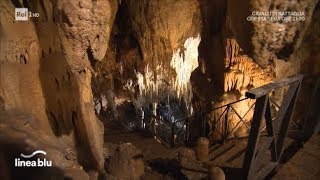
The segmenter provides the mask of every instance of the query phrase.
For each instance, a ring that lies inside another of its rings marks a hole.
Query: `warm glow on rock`
[[[214,107],[219,107],[241,99],[245,99],[245,92],[253,87],[258,87],[266,84],[272,81],[274,77],[270,66],[268,66],[264,69],[262,68],[256,63],[247,55],[243,53],[245,52],[239,53],[242,51],[235,39],[227,39],[225,48],[226,52],[225,62],[224,83],[224,94],[218,102],[214,102]],[[232,109],[229,110],[228,119],[228,130],[233,133],[229,136],[234,136],[241,137],[246,135],[248,129],[243,122],[249,122],[253,114],[253,108],[252,110],[253,101],[249,99],[242,101],[238,102],[232,105]],[[216,110],[211,113],[210,122],[209,123],[212,129],[223,129],[224,125],[221,120],[221,116],[225,115],[225,108],[221,108]],[[242,117],[242,122],[240,122],[238,115]]]
[[[229,70],[224,73],[224,91],[229,92],[235,90],[241,91],[242,89],[246,89],[250,85],[254,87],[258,87],[268,83],[272,81],[273,77],[271,75],[270,71],[270,67],[263,69],[249,57],[243,54],[239,55],[240,48],[235,39],[227,39],[226,46],[226,50],[225,67]]]

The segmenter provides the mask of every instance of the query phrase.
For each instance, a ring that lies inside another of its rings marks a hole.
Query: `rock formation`
[[[109,161],[108,166],[108,170],[112,176],[123,179],[140,179],[144,173],[144,163],[142,157],[142,152],[130,143],[126,143],[119,146],[114,154]]]
[[[280,58],[289,59],[295,50],[297,50],[301,43],[308,25],[312,17],[317,1],[312,0],[302,1],[271,1],[251,0],[241,4],[241,6],[233,1],[228,1],[228,14],[232,30],[240,45],[258,64],[264,67],[269,64],[269,62],[275,54]],[[290,15],[281,14],[276,17],[284,19],[280,21],[251,21],[246,19],[252,15],[256,15],[252,12],[275,12],[282,13],[289,12],[302,13],[301,16],[298,14],[294,15],[295,19],[285,20]],[[299,21],[299,17],[305,18]]]
[[[75,150],[79,152],[79,161],[81,165],[90,167],[104,173],[103,138],[103,127],[94,113],[91,85],[91,79],[93,71],[91,64],[102,59],[106,55],[110,33],[117,8],[117,1],[59,1],[53,2],[47,1],[43,2],[39,1],[25,2],[14,1],[14,5],[8,1],[1,2],[1,48],[1,88],[0,95],[6,111],[16,111],[25,113],[33,117],[37,123],[31,128],[43,129],[40,134],[46,135],[53,140],[62,136],[68,136],[77,140],[71,141],[71,145],[79,144]],[[30,11],[40,13],[41,17],[21,23],[14,20],[14,7],[28,7]],[[89,158],[82,155],[89,155]]]

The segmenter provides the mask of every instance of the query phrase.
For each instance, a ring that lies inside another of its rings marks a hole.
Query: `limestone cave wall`
[[[59,160],[54,165],[63,169],[72,168],[83,171],[81,167],[97,170],[104,173],[103,125],[95,115],[91,85],[91,78],[95,73],[91,65],[103,58],[107,50],[110,32],[117,9],[117,1],[35,1],[1,1],[1,65],[0,95],[3,109],[1,111],[1,121],[9,124],[7,133],[1,133],[1,140],[10,145],[14,146],[19,142],[10,141],[10,138],[19,138],[14,137],[14,133],[10,134],[15,128],[20,129],[21,127],[7,120],[19,118],[19,114],[24,114],[22,120],[33,125],[28,129],[24,129],[21,136],[30,138],[30,142],[19,150],[31,151],[41,147],[48,152],[53,150],[49,147],[43,146],[53,141],[55,152],[51,157]],[[39,18],[20,23],[14,21],[14,11],[15,7],[25,7],[32,11],[41,14]],[[33,136],[34,131],[40,138],[38,139]],[[72,158],[66,158],[71,151]],[[61,161],[69,162],[67,165]]]

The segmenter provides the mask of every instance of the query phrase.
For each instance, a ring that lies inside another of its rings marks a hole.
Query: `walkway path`
[[[293,180],[319,180],[320,178],[320,135],[316,135],[309,139],[303,146],[288,162],[281,166],[280,167],[278,173],[272,178],[275,180],[284,180],[288,179]]]

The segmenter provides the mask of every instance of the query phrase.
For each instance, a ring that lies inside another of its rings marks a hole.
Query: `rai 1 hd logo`
[[[39,13],[35,12],[28,11],[30,10],[27,8],[15,8],[15,20],[18,21],[28,21],[30,17],[31,18],[37,18],[41,15]]]

